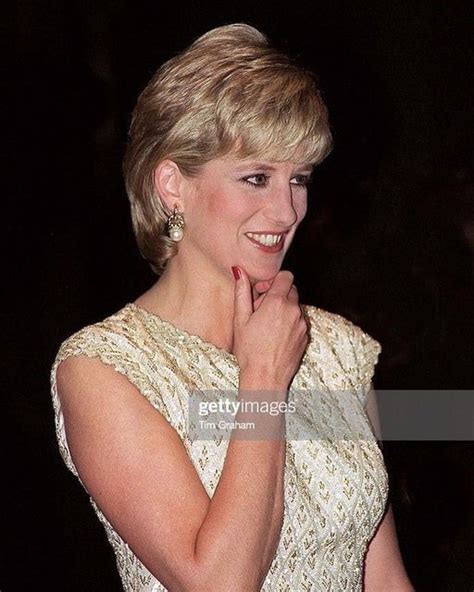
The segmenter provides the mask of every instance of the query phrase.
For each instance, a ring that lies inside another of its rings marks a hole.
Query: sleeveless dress
[[[288,403],[296,394],[299,398],[291,432],[286,444],[284,516],[278,548],[261,590],[265,592],[362,591],[364,558],[369,543],[384,513],[388,494],[388,477],[383,458],[364,407],[381,347],[377,341],[344,317],[309,305],[301,305],[310,326],[309,343],[289,390]],[[56,384],[56,371],[60,362],[69,356],[82,355],[98,358],[128,378],[155,409],[163,415],[179,435],[208,495],[212,496],[220,479],[229,439],[211,440],[194,440],[190,438],[187,415],[189,392],[198,389],[217,399],[221,390],[238,392],[239,368],[235,355],[179,328],[133,303],[128,303],[122,309],[101,321],[84,327],[61,344],[51,370],[51,389],[59,449],[66,466],[80,479],[69,452]],[[123,587],[126,592],[156,592],[167,590],[147,569],[117,533],[91,497],[91,503],[114,550]]]

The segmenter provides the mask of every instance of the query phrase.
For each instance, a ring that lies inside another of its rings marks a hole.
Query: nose
[[[288,183],[279,187],[275,187],[274,191],[269,201],[268,207],[265,212],[266,218],[275,225],[286,229],[294,225],[298,219],[298,212],[295,207],[292,184]]]

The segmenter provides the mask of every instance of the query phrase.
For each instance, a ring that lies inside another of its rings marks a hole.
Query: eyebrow
[[[253,161],[249,161],[236,167],[237,172],[238,171],[242,171],[250,169],[256,169],[266,171],[273,171],[277,170],[273,166],[269,164],[264,162]]]
[[[268,163],[255,161],[256,162],[249,162],[236,167],[236,171],[255,170],[259,170],[269,172],[273,172],[277,169]],[[314,167],[309,163],[304,163],[295,167],[295,172],[307,171],[312,172]]]

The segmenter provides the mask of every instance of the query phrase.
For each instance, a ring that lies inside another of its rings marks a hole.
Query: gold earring
[[[184,226],[185,226],[183,214],[177,211],[179,206],[175,205],[173,214],[169,215],[167,222],[168,230],[168,234],[171,239],[176,242],[181,241],[184,235]]]

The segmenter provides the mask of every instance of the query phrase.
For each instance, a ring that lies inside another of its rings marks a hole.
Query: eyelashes
[[[298,174],[293,178],[298,179],[298,182],[294,184],[296,185],[306,187],[311,184],[312,178],[312,176],[308,174]]]
[[[267,187],[271,176],[263,173],[257,173],[242,178],[241,181],[255,188]],[[295,180],[297,181],[290,184],[300,187],[306,187],[312,182],[311,175],[307,174],[298,174],[293,177],[291,181]]]
[[[261,173],[256,174],[244,177],[241,180],[245,183],[255,188],[260,187],[266,187],[268,184],[269,176]]]

